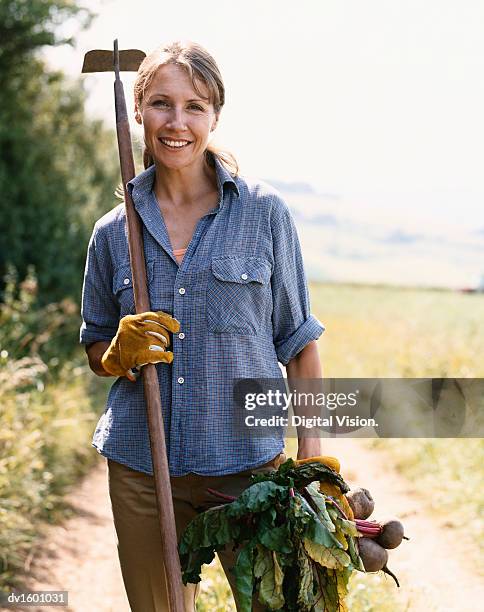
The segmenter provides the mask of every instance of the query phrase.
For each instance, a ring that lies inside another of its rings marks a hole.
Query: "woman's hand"
[[[299,460],[306,459],[312,457],[316,457],[321,455],[321,442],[320,438],[308,438],[304,437],[298,439],[298,446],[297,459]]]
[[[171,363],[173,359],[173,353],[165,350],[170,344],[170,338],[168,332],[177,333],[180,328],[180,323],[168,314],[161,312],[147,312],[135,315],[127,315],[120,320],[117,333],[104,353],[101,358],[101,367],[109,374],[116,376],[126,376],[132,381],[136,380],[132,370],[148,363]]]

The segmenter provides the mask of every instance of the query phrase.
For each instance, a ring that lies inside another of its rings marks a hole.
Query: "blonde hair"
[[[151,83],[155,74],[159,67],[168,64],[176,64],[186,70],[191,80],[194,90],[202,97],[202,93],[199,88],[199,82],[203,83],[207,87],[209,94],[209,102],[213,105],[216,115],[220,113],[225,102],[225,90],[221,74],[215,60],[204,47],[197,43],[190,41],[175,41],[159,47],[147,55],[139,67],[137,76],[134,86],[134,96],[136,108],[140,109],[146,91]],[[205,152],[206,161],[209,165],[214,166],[213,157],[217,157],[232,175],[237,175],[239,171],[238,164],[233,154],[218,147],[210,142]],[[145,169],[155,162],[145,146],[143,153],[143,161]]]

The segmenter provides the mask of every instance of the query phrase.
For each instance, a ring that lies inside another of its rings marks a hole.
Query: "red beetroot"
[[[382,532],[377,536],[376,540],[380,545],[386,549],[394,549],[400,545],[404,536],[404,528],[402,523],[395,518],[386,520],[382,524]]]
[[[374,509],[374,501],[369,491],[364,488],[357,488],[346,494],[346,497],[350,506],[353,511],[355,518],[360,519],[367,519],[372,513]]]

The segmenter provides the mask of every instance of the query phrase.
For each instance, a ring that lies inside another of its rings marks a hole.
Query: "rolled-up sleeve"
[[[112,288],[112,267],[110,255],[107,243],[97,225],[95,225],[88,247],[83,284],[81,310],[82,322],[80,330],[80,344],[87,344],[100,341],[110,341],[116,334],[119,322],[119,308],[113,295]]]
[[[286,365],[310,342],[319,338],[326,328],[310,311],[310,300],[299,240],[295,224],[288,207],[282,198],[275,196],[271,213],[271,227],[273,244],[274,266],[271,279],[273,299],[273,339],[278,361]]]

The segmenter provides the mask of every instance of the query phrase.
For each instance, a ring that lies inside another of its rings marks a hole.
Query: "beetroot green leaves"
[[[346,492],[348,487],[339,474],[319,463],[308,463],[297,467],[290,458],[277,471],[253,477],[250,486],[234,501],[202,513],[191,522],[182,537],[179,547],[184,582],[199,582],[202,564],[211,562],[216,552],[228,546],[237,551],[236,562],[232,569],[236,582],[238,610],[250,612],[255,598],[269,610],[281,612],[340,612],[346,609],[344,603],[349,577],[355,569],[362,570],[362,564],[357,552],[355,529],[351,521],[347,521],[336,512],[331,499],[309,484],[314,480],[330,482]]]

